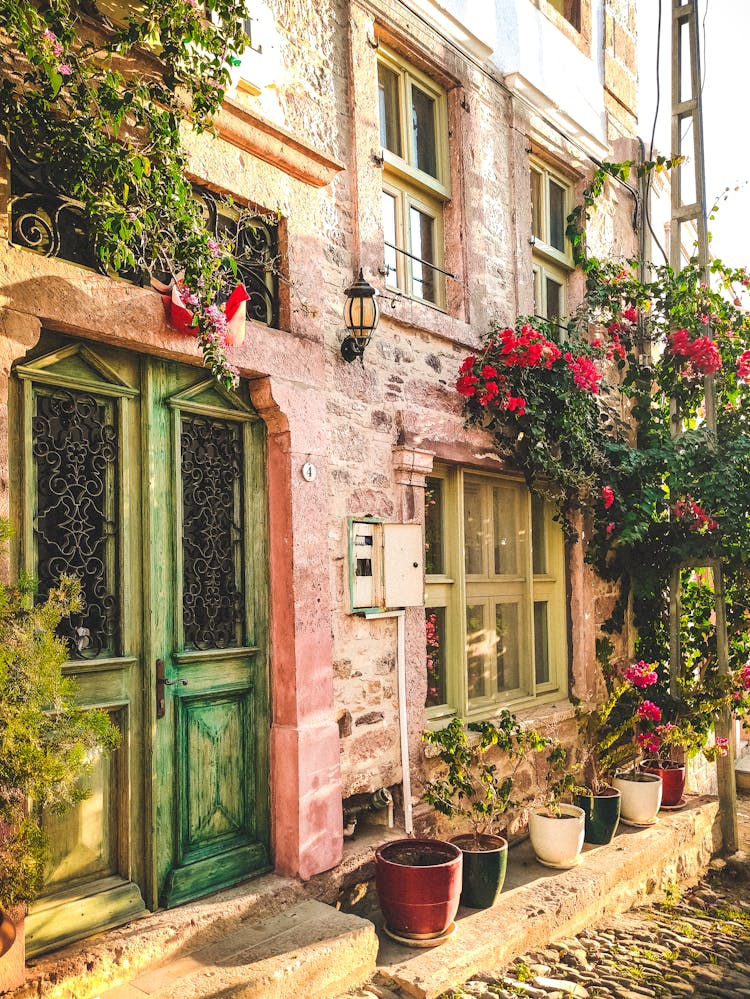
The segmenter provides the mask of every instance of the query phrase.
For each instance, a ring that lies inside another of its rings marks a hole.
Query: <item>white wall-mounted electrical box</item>
[[[351,612],[355,613],[424,605],[424,539],[421,525],[387,523],[375,518],[364,517],[349,519],[348,549],[350,601]]]

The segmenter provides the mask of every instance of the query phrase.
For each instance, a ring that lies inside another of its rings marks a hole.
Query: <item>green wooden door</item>
[[[195,370],[151,361],[143,380],[144,404],[148,410],[146,489],[150,501],[144,518],[148,549],[151,653],[155,670],[154,773],[161,776],[154,784],[157,883],[160,903],[170,907],[268,867],[267,835],[266,737],[265,652],[261,624],[265,619],[262,552],[265,529],[262,483],[260,424],[248,405],[222,391],[211,377],[196,377]]]
[[[174,905],[268,868],[267,703],[265,621],[265,530],[262,429],[244,394],[225,393],[202,371],[49,334],[15,372],[10,414],[17,448],[12,448],[13,518],[18,526],[17,563],[40,579],[42,591],[65,570],[82,578],[87,609],[66,628],[71,658],[66,670],[76,678],[80,702],[106,708],[123,734],[119,750],[94,764],[90,797],[69,815],[44,818],[52,844],[47,886],[27,918],[27,948],[31,955],[129,920],[158,905]]]

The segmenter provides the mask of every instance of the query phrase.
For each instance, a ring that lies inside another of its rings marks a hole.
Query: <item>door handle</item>
[[[166,711],[166,707],[164,687],[175,685],[188,686],[188,681],[184,679],[167,679],[165,676],[165,664],[164,659],[156,659],[156,715],[157,719],[164,718]]]

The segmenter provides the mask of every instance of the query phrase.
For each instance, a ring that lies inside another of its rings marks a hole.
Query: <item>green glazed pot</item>
[[[494,905],[502,890],[506,874],[508,849],[508,841],[501,837],[489,835],[479,836],[479,850],[472,834],[466,834],[452,838],[451,842],[462,850],[463,858],[463,877],[461,897],[461,905],[471,908],[488,908]]]
[[[590,844],[605,845],[612,841],[620,819],[621,797],[619,790],[608,786],[600,795],[575,794],[573,798],[574,804],[583,809],[585,816],[585,842]]]

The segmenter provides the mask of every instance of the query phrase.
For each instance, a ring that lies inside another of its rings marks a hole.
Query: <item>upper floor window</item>
[[[573,264],[569,242],[566,236],[567,217],[571,209],[571,183],[542,163],[533,160],[530,171],[533,249],[534,311],[537,316],[556,321],[563,321],[567,314],[567,278]]]
[[[487,717],[501,705],[556,698],[566,692],[567,656],[563,538],[560,527],[553,521],[551,507],[518,480],[448,467],[438,468],[427,481],[425,527],[426,551],[426,643],[428,684],[427,705],[432,718],[457,712],[463,717]]]
[[[577,31],[581,31],[581,0],[547,0],[548,4],[568,21]]]
[[[445,92],[417,70],[405,63],[394,53],[381,46],[379,50],[378,69],[380,136],[384,162],[384,174],[382,199],[386,280],[387,286],[440,307],[445,307],[444,264],[443,206],[449,195],[447,106]]]

